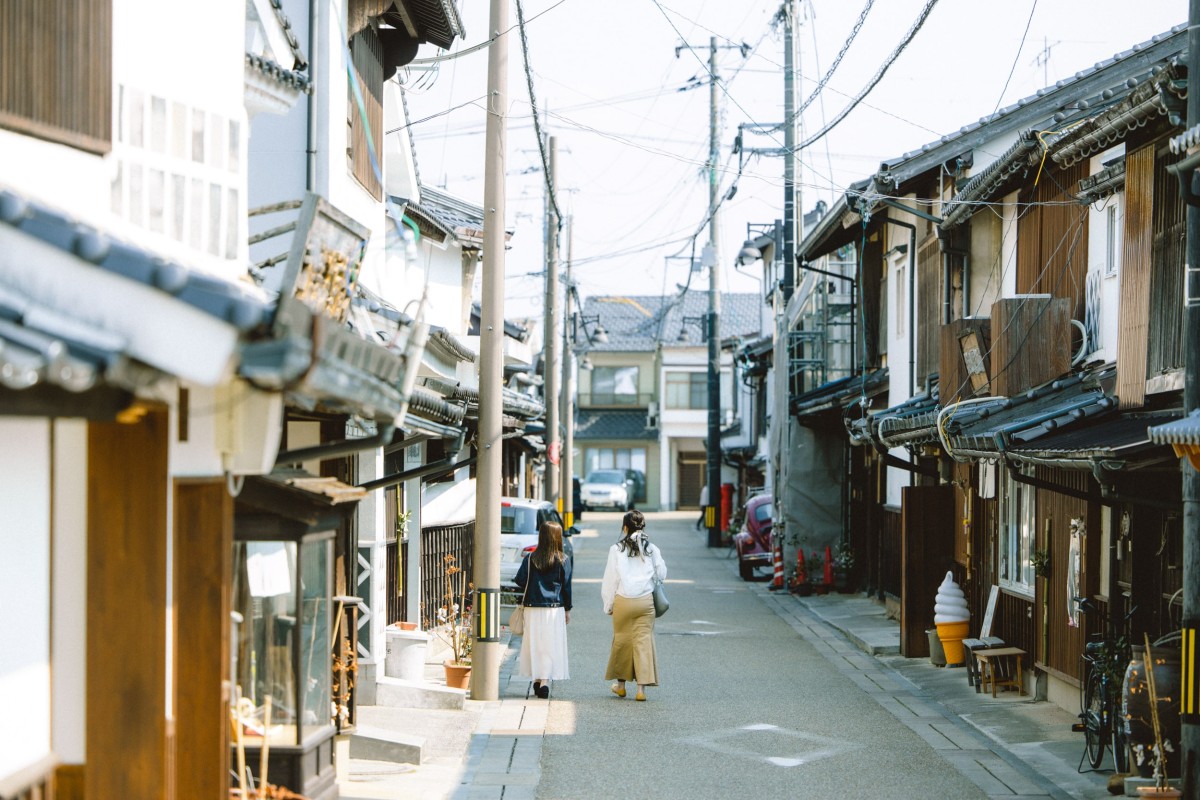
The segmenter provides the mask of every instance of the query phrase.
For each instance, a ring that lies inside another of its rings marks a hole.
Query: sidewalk
[[[899,657],[899,624],[887,617],[884,608],[865,596],[834,594],[802,598],[768,591],[766,583],[751,585],[767,605],[894,716],[927,741],[932,748],[992,797],[1094,800],[1111,797],[1106,788],[1111,771],[1078,772],[1084,746],[1082,734],[1070,731],[1076,717],[1055,705],[1009,691],[994,698],[969,686],[963,668],[937,668],[928,660]],[[533,800],[540,777],[540,754],[551,700],[525,699],[527,681],[511,679],[516,650],[506,643],[498,701],[466,701],[464,710],[422,710],[361,707],[359,724],[398,731],[426,739],[420,766],[352,759],[339,783],[343,800],[371,800],[394,797],[463,800]]]

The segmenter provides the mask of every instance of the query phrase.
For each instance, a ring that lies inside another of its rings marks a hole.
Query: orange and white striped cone
[[[781,542],[776,542],[774,549],[774,571],[772,585],[768,588],[772,591],[784,589],[784,575],[783,556]]]

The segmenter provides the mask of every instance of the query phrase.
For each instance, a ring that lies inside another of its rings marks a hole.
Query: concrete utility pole
[[[571,339],[573,314],[572,303],[573,285],[572,281],[573,231],[572,217],[568,216],[566,225],[567,237],[567,254],[565,262],[564,320],[562,342],[562,390],[561,394],[563,437],[561,464],[562,486],[561,490],[563,522],[568,528],[574,525],[573,486],[574,471],[573,456],[574,403],[573,356]]]
[[[706,513],[707,543],[708,547],[720,547],[721,533],[717,511],[721,495],[720,378],[720,352],[719,323],[720,301],[718,245],[718,170],[719,148],[717,127],[718,105],[717,39],[713,36],[710,40],[710,140],[709,163],[709,246],[711,260],[709,294],[709,316],[707,328],[708,346],[708,426],[706,464],[708,493]]]
[[[559,224],[553,192],[557,184],[556,165],[557,137],[549,136],[548,141],[548,169],[546,196],[546,277],[545,284],[543,396],[545,400],[546,416],[546,429],[545,442],[547,450],[545,482],[544,486],[545,498],[561,510],[559,474],[559,464],[562,448],[559,427],[559,411],[557,399],[559,394],[559,379],[557,353],[558,236]]]
[[[502,470],[502,407],[504,307],[506,126],[509,16],[507,0],[491,0],[489,28],[494,38],[489,49],[488,68],[487,116],[485,131],[484,230],[480,333],[479,404],[476,522],[473,561],[475,643],[472,652],[471,697],[476,700],[498,700],[499,670],[502,654],[499,641],[499,541]]]
[[[708,391],[708,424],[706,444],[706,483],[708,491],[705,519],[708,547],[721,546],[720,522],[718,513],[721,493],[720,381],[720,343],[719,316],[720,310],[718,208],[718,168],[719,152],[718,129],[718,87],[719,81],[717,54],[719,49],[735,49],[741,51],[744,58],[749,49],[747,45],[718,45],[716,37],[711,37],[709,43],[710,129],[710,143],[708,163],[709,185],[709,241],[705,251],[705,261],[710,270],[709,307],[705,328],[708,345],[707,387]],[[683,49],[694,49],[685,43],[676,47],[676,57]]]
[[[1200,407],[1200,207],[1187,204],[1186,209],[1186,231],[1184,335],[1185,381],[1184,390],[1184,410],[1187,415]],[[1193,642],[1200,627],[1200,474],[1185,458],[1181,460],[1183,513],[1183,628],[1188,640]],[[1200,124],[1200,0],[1190,0],[1188,36],[1188,83],[1187,126],[1189,130]],[[1185,713],[1181,719],[1183,797],[1196,797],[1200,790],[1200,718]],[[1187,689],[1189,677],[1194,675],[1196,653],[1185,652],[1183,656],[1184,672],[1182,685]],[[1182,179],[1192,181],[1194,176],[1190,174]]]

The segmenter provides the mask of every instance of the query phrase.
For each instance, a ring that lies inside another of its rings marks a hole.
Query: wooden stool
[[[1026,652],[1017,647],[1002,647],[1000,648],[990,648],[974,651],[974,657],[978,660],[980,669],[980,682],[984,688],[991,687],[992,696],[996,698],[998,687],[1017,688],[1020,694],[1024,695],[1023,678],[1023,659]]]
[[[974,686],[977,693],[981,692],[979,666],[974,657],[974,653],[979,650],[1007,646],[1000,637],[992,636],[963,639],[964,652],[967,671],[968,686]]]

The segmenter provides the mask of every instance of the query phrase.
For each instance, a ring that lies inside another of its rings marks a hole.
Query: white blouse
[[[614,544],[610,548],[601,588],[602,599],[605,613],[611,615],[616,595],[628,598],[638,598],[649,594],[653,591],[656,579],[664,581],[668,572],[659,548],[650,544],[644,556],[631,556],[619,549],[618,545]]]

